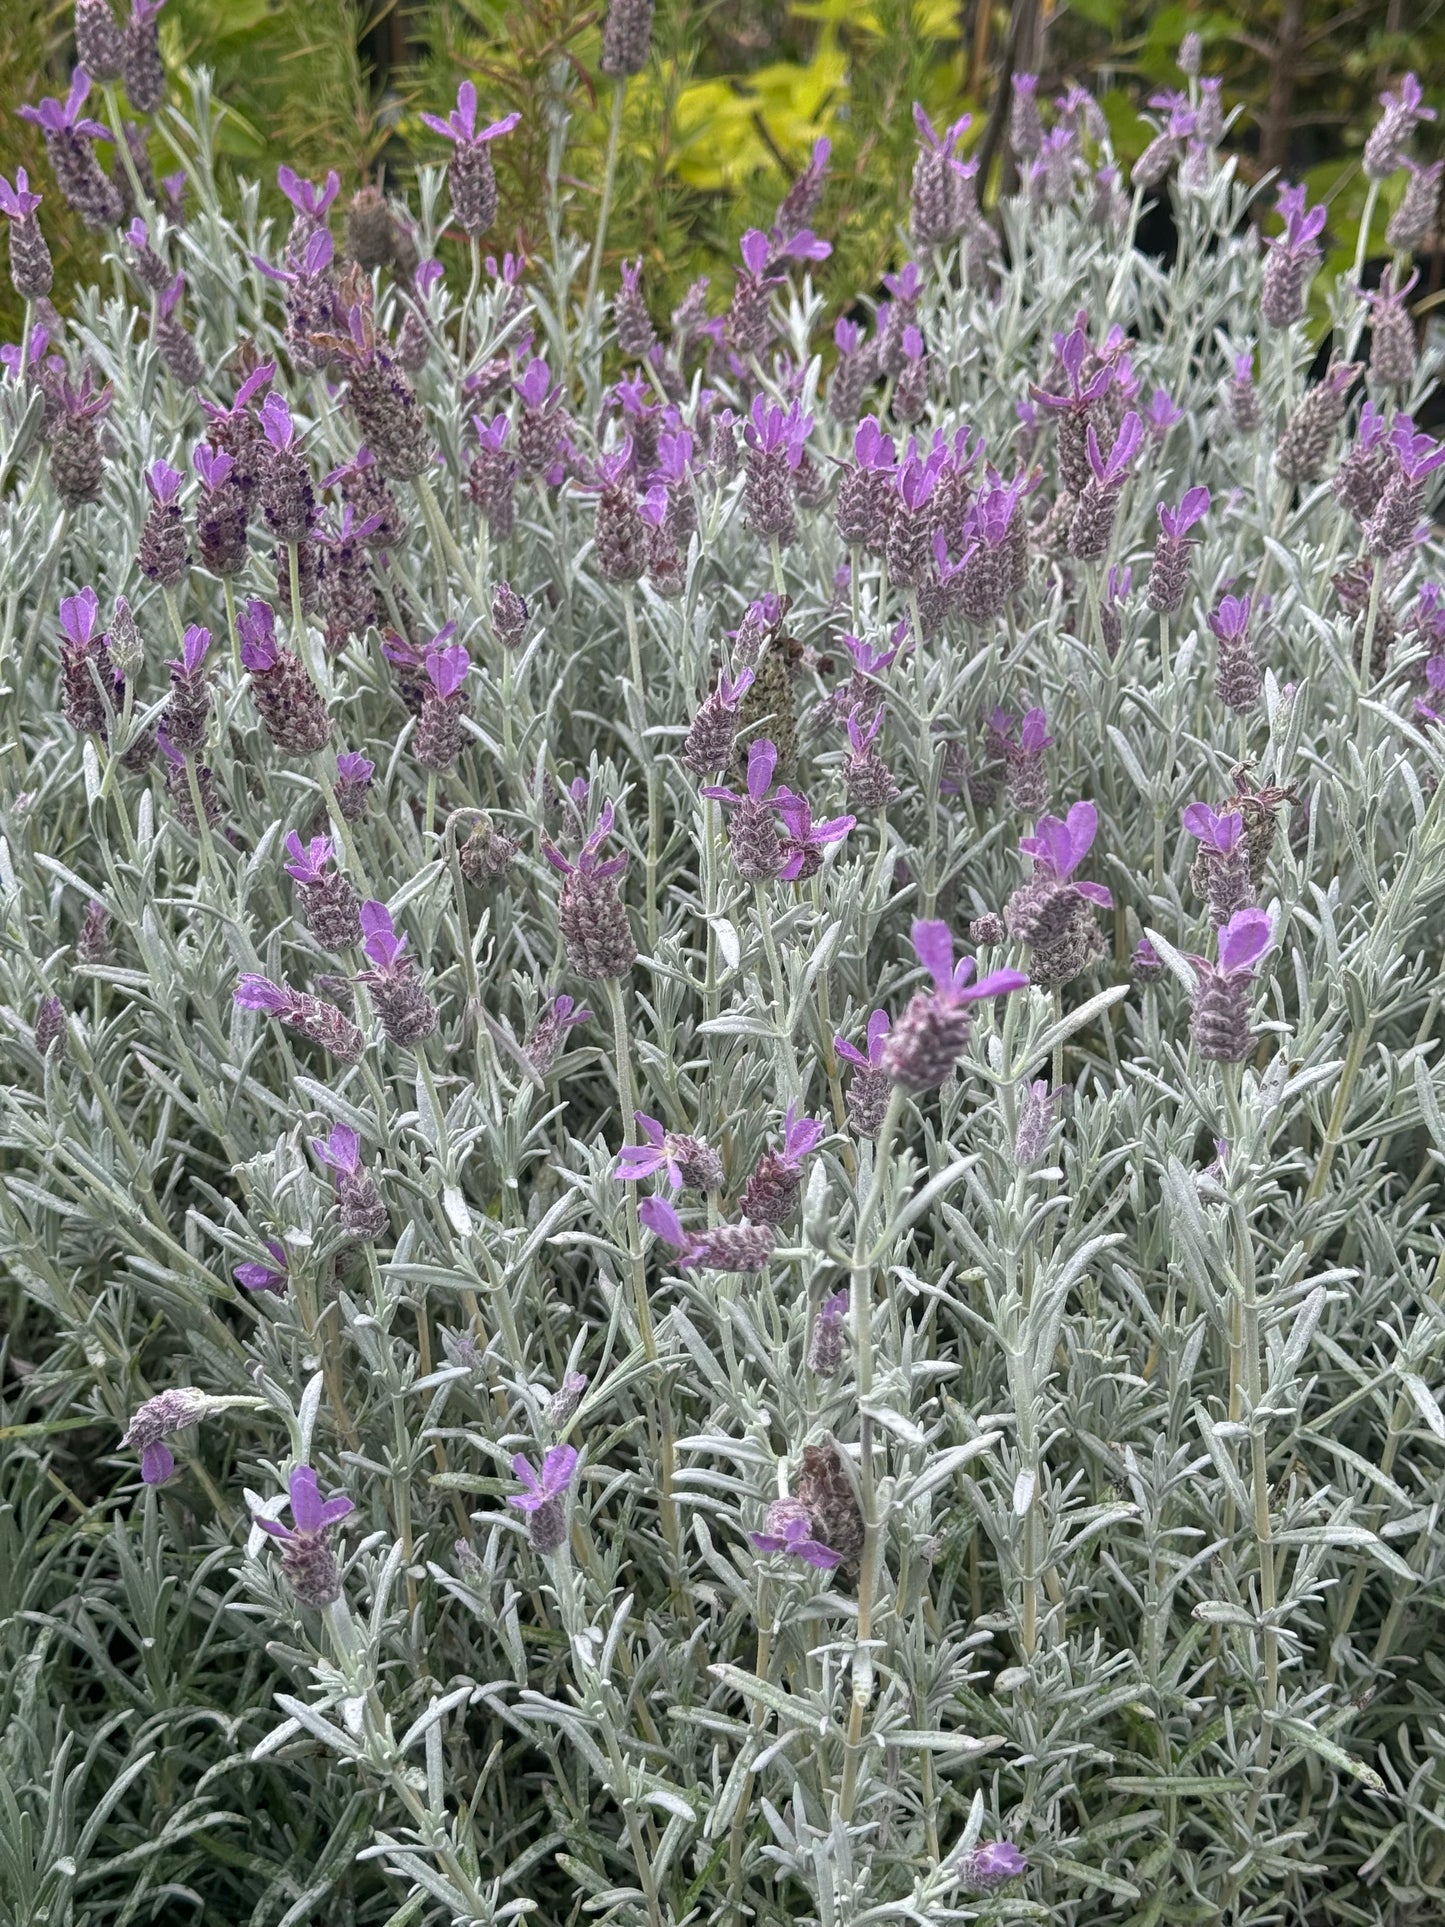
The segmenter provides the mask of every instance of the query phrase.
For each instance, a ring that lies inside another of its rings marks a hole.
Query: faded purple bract
[[[840,1555],[816,1538],[813,1518],[807,1506],[797,1499],[786,1498],[773,1501],[768,1510],[765,1530],[748,1534],[752,1544],[761,1551],[795,1557],[819,1570],[830,1570],[840,1565]]]
[[[958,1866],[960,1881],[974,1892],[988,1894],[1027,1871],[1027,1858],[1009,1841],[995,1841],[981,1844],[963,1855]]]
[[[170,1478],[175,1468],[174,1456],[164,1442],[167,1437],[200,1421],[208,1412],[225,1403],[189,1386],[169,1389],[150,1398],[137,1408],[120,1443],[122,1449],[141,1448],[141,1474],[146,1485],[161,1485]]]

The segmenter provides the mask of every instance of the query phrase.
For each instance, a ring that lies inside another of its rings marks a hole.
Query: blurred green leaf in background
[[[1117,152],[1127,163],[1150,137],[1139,111],[1153,92],[1176,84],[1175,54],[1185,32],[1195,30],[1239,117],[1237,138],[1258,170],[1304,179],[1332,208],[1330,271],[1345,267],[1365,193],[1357,160],[1380,88],[1408,66],[1436,93],[1445,74],[1445,0],[1240,0],[1232,7],[1139,4],[1139,0],[1014,0],[1011,6],[976,0],[796,0],[660,0],[651,66],[627,85],[621,164],[609,230],[609,264],[641,256],[652,298],[671,305],[701,273],[727,282],[745,229],[765,225],[819,136],[834,144],[822,224],[835,238],[835,252],[816,277],[836,304],[873,287],[904,250],[896,219],[914,154],[911,102],[921,100],[937,123],[975,114],[965,145],[978,153],[1010,67],[1038,68],[1046,96],[1078,80],[1099,94]],[[444,157],[418,116],[450,108],[459,79],[472,75],[488,115],[519,109],[524,122],[497,157],[503,196],[495,243],[530,253],[541,245],[528,212],[542,204],[549,117],[561,109],[563,77],[582,78],[588,106],[569,146],[571,204],[580,227],[591,218],[602,175],[609,103],[594,93],[602,8],[577,0],[382,0],[170,0],[162,17],[164,55],[174,69],[202,60],[215,71],[219,152],[234,174],[262,180],[264,209],[280,212],[273,171],[283,158],[305,175],[339,170],[346,192],[377,178],[404,187],[417,163]],[[0,173],[23,165],[43,188],[49,180],[37,132],[14,115],[44,73],[46,90],[63,95],[73,53],[69,5],[0,8]],[[46,204],[66,287],[98,273],[95,246],[53,193]],[[5,288],[0,333],[16,333],[19,309]],[[1382,199],[1372,236],[1378,244],[1390,207]]]

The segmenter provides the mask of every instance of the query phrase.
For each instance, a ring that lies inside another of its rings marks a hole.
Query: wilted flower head
[[[816,1528],[810,1509],[801,1500],[789,1498],[773,1501],[768,1510],[765,1531],[749,1533],[752,1544],[761,1551],[797,1557],[818,1570],[831,1570],[840,1564],[841,1556],[815,1536]]]
[[[120,1443],[122,1449],[142,1448],[141,1469],[143,1481],[151,1485],[163,1484],[175,1470],[174,1456],[163,1441],[169,1436],[198,1422],[211,1411],[228,1403],[188,1386],[170,1389],[152,1397],[138,1407]]]
[[[960,1880],[975,1893],[990,1893],[1027,1871],[1027,1859],[1011,1842],[998,1841],[981,1844],[963,1855],[959,1863]]]

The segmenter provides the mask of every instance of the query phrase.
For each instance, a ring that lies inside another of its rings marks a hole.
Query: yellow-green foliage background
[[[903,250],[897,223],[915,146],[910,104],[920,98],[939,120],[973,109],[977,140],[996,90],[1011,11],[943,0],[800,0],[790,8],[768,0],[659,0],[652,67],[629,85],[617,200],[608,253],[645,258],[649,295],[659,315],[700,272],[728,281],[742,230],[768,221],[785,184],[822,133],[834,141],[833,170],[818,224],[837,244],[821,276],[836,300],[874,283]],[[493,244],[540,248],[548,121],[564,92],[575,115],[565,175],[580,227],[588,225],[601,178],[609,98],[596,76],[602,6],[574,0],[450,0],[369,11],[350,0],[169,0],[161,19],[164,50],[172,71],[206,64],[225,112],[218,144],[231,168],[262,180],[272,201],[278,160],[318,175],[334,165],[349,187],[379,174],[402,183],[416,161],[442,158],[446,149],[418,122],[419,109],[447,110],[462,75],[473,75],[489,112],[520,108],[523,125],[496,150],[504,200]],[[1290,172],[1332,203],[1332,237],[1343,266],[1364,194],[1357,161],[1379,86],[1410,65],[1445,106],[1445,0],[1370,0],[1348,7],[1303,0],[1289,117],[1278,138]],[[1174,84],[1173,50],[1191,25],[1205,38],[1206,69],[1226,76],[1226,99],[1243,104],[1236,143],[1257,150],[1279,59],[1280,6],[1241,0],[1231,9],[1077,0],[1045,11],[1045,92],[1077,77],[1100,94],[1120,156],[1131,158],[1149,136],[1136,111],[1154,88]],[[71,57],[70,7],[0,0],[0,173],[24,164],[42,189],[49,183],[38,133],[13,114],[21,101],[64,91]],[[97,247],[51,193],[43,217],[69,280],[97,272]],[[0,331],[13,337],[19,318],[12,298],[0,318]],[[158,172],[170,161],[159,138],[154,144]]]

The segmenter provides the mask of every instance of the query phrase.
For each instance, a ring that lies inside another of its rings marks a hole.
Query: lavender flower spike
[[[1252,887],[1242,811],[1230,811],[1220,815],[1204,803],[1194,803],[1184,810],[1182,819],[1185,830],[1200,842],[1200,851],[1190,878],[1198,893],[1206,898],[1209,917],[1216,928],[1226,925],[1235,913],[1248,904]]]
[[[854,1067],[846,1098],[849,1121],[858,1138],[876,1138],[884,1120],[893,1082],[883,1063],[884,1050],[891,1026],[891,1018],[885,1010],[876,1009],[868,1017],[863,1051],[841,1035],[833,1039],[836,1055]]]
[[[1210,510],[1211,498],[1208,487],[1198,486],[1186,490],[1177,511],[1159,503],[1157,511],[1160,527],[1145,595],[1150,608],[1159,614],[1174,613],[1182,606],[1188,581],[1189,560],[1193,544],[1187,539],[1189,531]]]
[[[468,79],[458,88],[457,107],[444,119],[429,113],[422,114],[423,123],[454,145],[448,168],[448,183],[454,217],[467,235],[474,238],[492,225],[497,213],[498,193],[494,169],[489,150],[490,142],[512,130],[522,118],[517,111],[478,130],[476,86]]]
[[[574,1447],[564,1445],[551,1448],[544,1457],[540,1477],[523,1454],[515,1455],[512,1464],[513,1473],[526,1489],[522,1494],[509,1496],[507,1503],[528,1515],[528,1538],[533,1551],[545,1556],[557,1551],[566,1543],[565,1497],[574,1477],[579,1455]]]
[[[1030,946],[1032,981],[1046,987],[1058,987],[1070,981],[1099,957],[1105,943],[1093,916],[1094,908],[1112,908],[1112,895],[1104,885],[1074,880],[1073,874],[1091,848],[1097,831],[1097,809],[1085,800],[1072,806],[1064,820],[1050,815],[1039,820],[1032,836],[1020,839],[1019,850],[1033,859],[1032,878],[1011,896],[1004,912],[1008,934]]]
[[[836,1376],[842,1367],[845,1341],[844,1322],[850,1307],[850,1293],[846,1290],[841,1290],[827,1297],[818,1309],[806,1361],[809,1369],[821,1376]]]
[[[389,908],[381,902],[369,899],[360,906],[362,949],[374,968],[363,973],[360,980],[369,988],[384,1032],[391,1043],[412,1047],[418,1046],[437,1029],[438,1010],[423,988],[411,959],[403,956],[409,939],[397,933]]]
[[[1002,969],[972,983],[975,961],[969,957],[954,963],[952,934],[942,921],[915,921],[911,936],[918,960],[933,978],[934,991],[917,993],[883,1045],[880,1062],[892,1081],[911,1093],[919,1095],[942,1084],[968,1045],[974,1003],[1028,987],[1029,978],[1014,969]]]
[[[573,863],[552,845],[543,844],[543,856],[564,878],[560,895],[559,919],[568,965],[581,976],[599,979],[627,976],[638,955],[617,881],[627,866],[626,853],[604,859],[600,853],[614,826],[614,809],[609,801]]]
[[[749,747],[746,792],[743,796],[726,786],[705,786],[701,794],[733,805],[729,828],[731,853],[738,875],[746,881],[761,882],[780,875],[787,860],[773,818],[783,792],[774,797],[772,787],[778,760],[778,749],[770,738],[756,739]]]
[[[750,1177],[740,1199],[740,1208],[745,1218],[754,1223],[780,1226],[792,1217],[800,1201],[802,1161],[814,1150],[825,1134],[825,1126],[817,1120],[797,1117],[797,1104],[790,1103],[786,1113],[782,1152],[765,1151]]]
[[[753,1274],[763,1269],[773,1248],[774,1234],[772,1226],[743,1223],[713,1227],[697,1234],[685,1230],[673,1206],[655,1195],[642,1201],[638,1208],[640,1221],[677,1251],[683,1266]]]
[[[1273,923],[1268,913],[1253,906],[1236,911],[1218,934],[1217,964],[1198,956],[1189,957],[1196,979],[1190,1033],[1202,1059],[1224,1063],[1240,1063],[1250,1054],[1255,1040],[1249,1028],[1249,996],[1253,981],[1253,967],[1273,942]]]
[[[252,1522],[261,1530],[280,1541],[282,1569],[298,1599],[304,1604],[323,1609],[341,1597],[341,1574],[330,1544],[330,1529],[355,1510],[353,1500],[341,1493],[323,1501],[316,1474],[309,1465],[296,1466],[289,1479],[289,1497],[293,1523],[290,1527],[256,1513]]]

